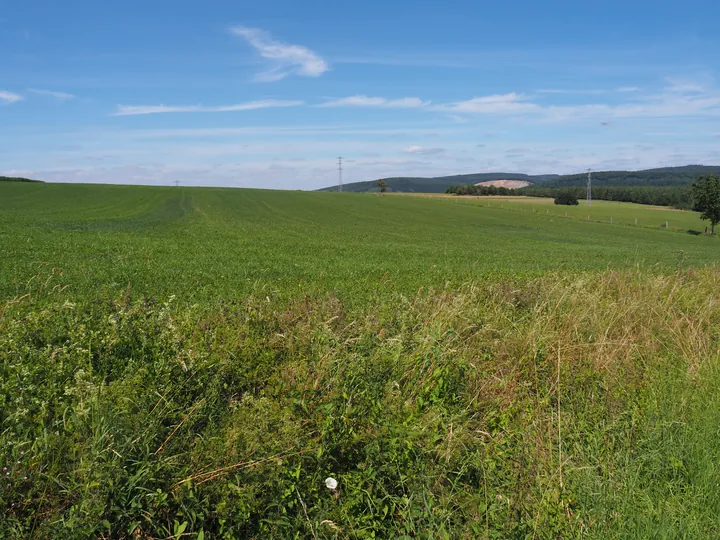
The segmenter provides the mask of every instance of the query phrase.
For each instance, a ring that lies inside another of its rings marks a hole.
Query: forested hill
[[[12,177],[0,176],[0,182],[40,182],[42,181],[18,177]]]
[[[401,177],[385,178],[389,191],[402,192],[443,193],[449,187],[456,185],[476,184],[480,182],[495,180],[524,180],[532,183],[536,187],[549,187],[556,188],[585,186],[587,182],[587,173],[568,175],[530,175],[514,173],[480,173],[429,178],[415,177]],[[720,166],[688,165],[690,166],[660,168],[638,171],[611,171],[593,172],[593,186],[686,186],[692,184],[699,176],[709,174],[720,174]],[[345,184],[342,190],[350,192],[368,192],[379,191],[375,180]],[[330,186],[319,191],[338,191],[337,186]]]
[[[657,187],[672,186],[686,186],[691,184],[700,176],[710,174],[720,174],[720,166],[688,165],[690,166],[662,168],[638,171],[617,171],[593,172],[592,179],[593,186],[653,186]],[[587,173],[560,176],[543,183],[541,187],[551,187],[555,188],[566,187],[578,187],[587,185]]]
[[[448,187],[459,184],[475,184],[480,182],[496,180],[520,180],[535,183],[539,183],[554,179],[558,175],[530,175],[514,173],[482,173],[429,178],[417,177],[396,177],[384,179],[388,185],[389,191],[402,192],[437,193],[444,193]],[[353,192],[367,192],[378,191],[377,180],[345,184],[342,191]],[[338,186],[330,186],[319,191],[338,191]]]

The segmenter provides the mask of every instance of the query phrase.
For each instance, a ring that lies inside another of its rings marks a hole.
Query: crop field
[[[595,203],[591,217],[603,223],[585,222],[586,208],[537,206],[535,214],[528,202],[483,201],[327,193],[278,192],[222,189],[154,188],[80,185],[0,184],[0,292],[5,298],[19,294],[41,265],[62,269],[65,284],[78,293],[108,288],[117,290],[130,286],[136,293],[210,299],[241,298],[260,284],[293,295],[298,288],[312,292],[334,291],[351,302],[374,292],[382,281],[408,294],[424,287],[484,278],[496,282],[508,277],[536,276],[553,269],[585,270],[642,266],[674,267],[680,259],[691,266],[715,263],[720,246],[716,238],[687,235],[686,229],[705,230],[697,214],[622,203]],[[669,217],[683,231],[657,230]],[[557,214],[568,212],[575,220],[543,213],[546,208]],[[624,226],[635,215],[643,227]],[[611,226],[608,215],[616,215]]]
[[[652,228],[664,228],[684,232],[690,231],[703,232],[708,224],[699,219],[698,213],[659,206],[642,205],[630,203],[596,200],[588,207],[585,201],[581,201],[578,206],[555,205],[553,199],[528,197],[507,198],[499,197],[473,197],[467,202],[474,204],[496,206],[510,210],[536,213],[554,218],[564,218]]]
[[[225,189],[0,183],[0,538],[707,538],[720,531],[720,296],[720,239],[687,231],[705,231],[697,213],[598,201],[591,207],[557,207],[544,201]]]
[[[630,203],[594,200],[589,208],[583,200],[578,206],[555,205],[553,198],[488,196],[465,196],[422,194],[391,194],[395,196],[408,196],[451,199],[460,204],[468,204],[492,208],[498,208],[512,211],[536,213],[541,216],[548,216],[553,219],[558,218],[636,226],[648,228],[663,228],[683,232],[703,232],[708,225],[700,219],[697,213],[660,206],[641,205]]]

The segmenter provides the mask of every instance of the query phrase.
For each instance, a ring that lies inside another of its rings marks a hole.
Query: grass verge
[[[173,304],[173,299],[134,298],[130,292],[91,301],[70,297],[60,285],[30,291],[0,308],[0,537],[24,537],[415,538],[710,537],[720,528],[720,421],[717,415],[720,398],[718,268],[664,273],[613,271],[572,274],[557,273],[523,283],[510,282],[421,291],[411,296],[385,293],[352,310],[332,295],[279,300],[260,292],[213,308]],[[331,475],[340,483],[332,492],[323,483]]]

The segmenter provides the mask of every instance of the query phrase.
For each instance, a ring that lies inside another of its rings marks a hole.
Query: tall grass
[[[712,537],[720,526],[720,417],[720,369],[718,351],[720,269],[711,268],[664,273],[628,270],[574,274],[557,273],[523,283],[468,284],[457,288],[423,289],[410,296],[381,290],[364,304],[350,307],[333,294],[279,298],[260,289],[243,299],[213,307],[176,305],[172,298],[133,297],[131,289],[90,301],[64,291],[61,275],[44,275],[0,310],[0,466],[0,537],[32,537],[407,538]],[[327,476],[339,480],[337,491],[324,486]]]

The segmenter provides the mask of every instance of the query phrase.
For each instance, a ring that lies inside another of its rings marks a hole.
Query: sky
[[[689,164],[720,165],[720,3],[715,0],[596,1],[534,0],[420,2],[367,0],[356,2],[280,0],[242,1],[127,0],[122,2],[26,0],[0,3],[0,174],[63,182],[252,187],[276,189],[313,189],[338,184],[337,156],[343,156],[345,183],[395,176],[433,176],[482,172],[575,173],[587,170],[636,169]]]

